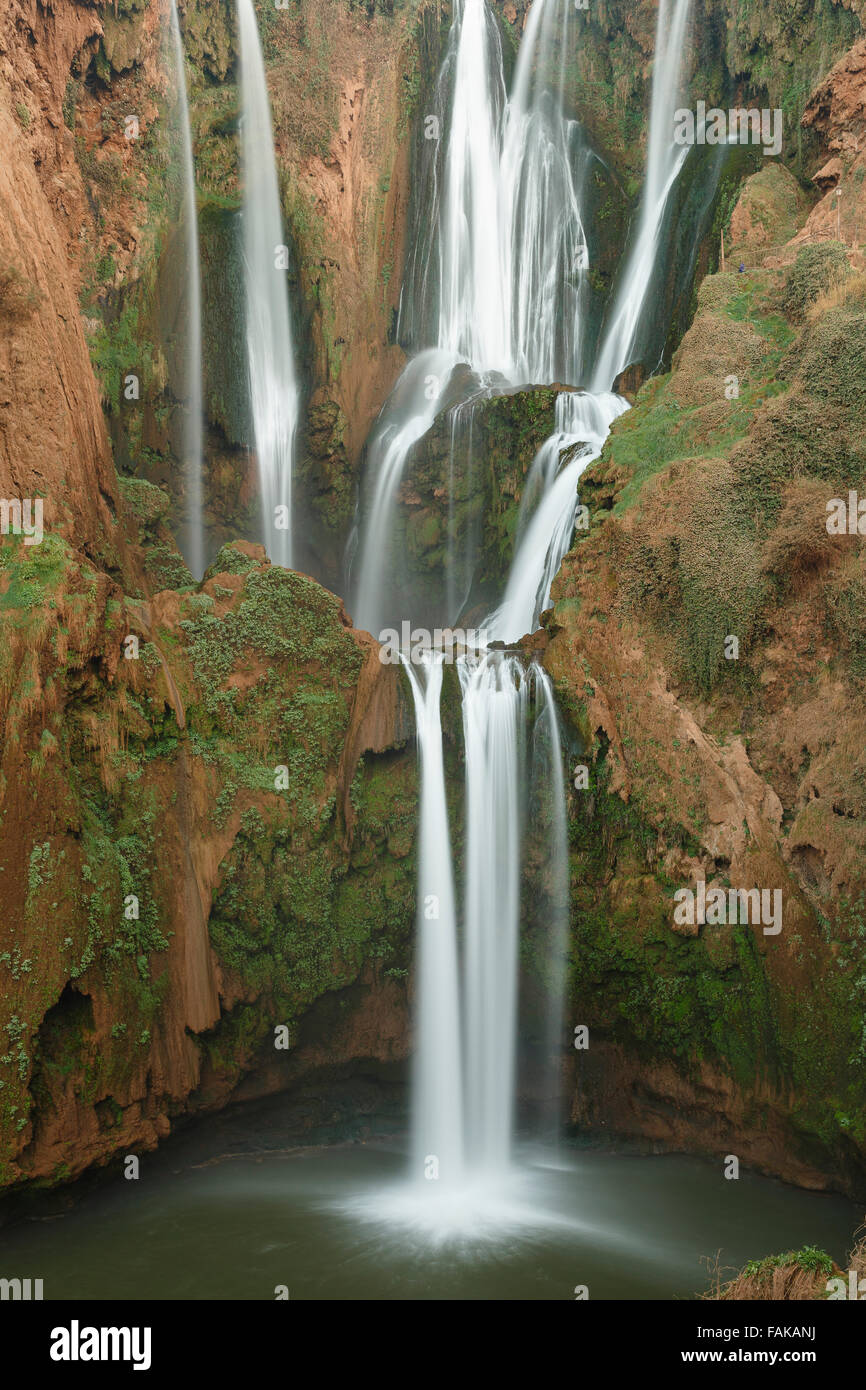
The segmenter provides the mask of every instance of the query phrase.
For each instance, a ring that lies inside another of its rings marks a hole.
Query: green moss
[[[142,336],[139,320],[139,306],[132,300],[126,300],[114,319],[99,319],[97,328],[89,339],[90,355],[100,384],[104,406],[109,415],[118,415],[123,410],[125,378],[131,373],[138,376],[141,390],[146,391],[150,384],[149,363],[155,348]],[[97,284],[109,278],[106,267],[98,265],[96,270]]]
[[[66,542],[59,537],[47,534],[40,545],[28,547],[14,537],[4,537],[0,543],[0,569],[9,577],[5,592],[0,593],[0,611],[12,618],[12,610],[19,610],[19,616],[12,619],[19,625],[26,621],[26,614],[42,608],[60,588],[71,561],[71,552]]]
[[[386,775],[374,767],[360,770],[356,792],[360,838],[349,866],[335,848],[333,836],[334,805],[327,806],[319,825],[287,824],[279,813],[246,812],[228,861],[211,922],[212,940],[221,959],[246,983],[293,1018],[323,992],[354,981],[365,961],[380,960],[404,969],[413,918],[416,861],[410,852],[415,830],[407,825],[415,812],[415,782],[391,762]]]
[[[260,569],[260,562],[237,547],[234,542],[230,542],[222,547],[206,573],[205,580],[219,574],[247,575]]]
[[[243,734],[239,721],[246,703],[239,691],[226,689],[223,682],[241,656],[252,653],[267,659],[268,669],[263,673],[261,687],[268,709],[277,714],[272,737],[279,739],[281,717],[286,720],[286,733],[292,734],[295,721],[304,725],[302,737],[307,746],[314,740],[319,745],[339,731],[330,718],[315,717],[304,723],[311,710],[298,711],[293,702],[310,694],[281,678],[273,665],[278,661],[303,670],[311,663],[329,672],[336,690],[351,690],[363,660],[359,648],[342,624],[340,601],[301,575],[274,567],[249,573],[239,603],[221,620],[210,613],[211,602],[206,595],[188,600],[182,627],[189,639],[189,654],[208,715],[221,721],[224,732]],[[345,723],[349,715],[344,703],[338,722]],[[197,714],[193,708],[190,727],[195,729]],[[211,721],[203,727],[213,729]]]
[[[150,535],[160,523],[166,519],[171,507],[171,498],[165,490],[142,479],[127,477],[118,477],[118,483],[125,507],[130,511],[145,533]]]
[[[211,197],[200,208],[199,218],[202,277],[202,314],[204,387],[207,414],[231,445],[246,445],[251,437],[251,430],[245,333],[244,277],[239,216],[236,208],[222,206]]]
[[[754,935],[748,927],[705,928],[700,938],[685,938],[672,931],[673,887],[649,869],[658,831],[636,808],[607,793],[604,766],[593,774],[592,810],[571,822],[572,934],[571,983],[583,1018],[649,1060],[673,1059],[688,1073],[704,1060],[729,1072],[740,1085],[750,1087],[760,1075],[773,1077],[778,1071],[771,995]],[[610,862],[617,865],[615,897],[600,885],[610,881]],[[664,833],[689,843],[683,830],[671,824]]]
[[[182,557],[176,549],[166,544],[160,544],[148,549],[145,559],[145,569],[154,592],[171,589],[182,590],[194,587],[195,581]]]
[[[501,593],[513,553],[523,491],[535,454],[554,430],[556,390],[539,387],[481,399],[456,413],[443,412],[413,451],[407,469],[404,493],[408,500],[397,509],[392,546],[392,572],[400,574],[407,610],[423,611],[433,593],[445,591],[450,563],[461,565],[463,556],[478,549],[476,582],[480,599],[493,603]]]

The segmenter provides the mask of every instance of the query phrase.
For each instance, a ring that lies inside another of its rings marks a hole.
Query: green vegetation
[[[627,804],[608,791],[608,769],[603,754],[593,766],[591,810],[569,821],[573,925],[571,955],[572,988],[588,1018],[611,1037],[652,1060],[674,1059],[690,1074],[705,1060],[731,1073],[746,1088],[760,1075],[774,1077],[779,1069],[771,993],[752,931],[744,927],[705,928],[699,937],[683,937],[672,930],[674,884],[650,864],[659,833],[634,802]],[[671,822],[665,828],[666,838],[693,853],[696,847],[680,826]]]
[[[782,301],[783,312],[794,322],[803,322],[807,309],[818,297],[837,285],[850,273],[847,250],[840,242],[817,242],[801,248],[786,280]]]
[[[835,1268],[835,1263],[829,1255],[813,1246],[806,1246],[798,1251],[791,1251],[747,1263],[742,1272],[742,1276],[758,1278],[774,1269],[795,1265],[807,1273],[819,1273],[830,1276]]]

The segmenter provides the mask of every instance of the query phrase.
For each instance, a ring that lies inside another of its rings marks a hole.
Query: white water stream
[[[549,606],[551,586],[571,543],[574,526],[578,483],[581,473],[600,454],[612,422],[629,407],[627,401],[613,393],[563,393],[556,399],[557,429],[538,452],[527,482],[541,489],[541,499],[521,530],[501,606],[486,621],[485,626],[494,640],[514,641],[537,628],[541,613]],[[566,450],[574,451],[565,467],[559,468],[561,456]]]
[[[447,808],[440,713],[443,661],[441,653],[430,653],[424,662],[404,661],[413,691],[420,766],[421,791],[418,836],[417,989],[413,1145],[413,1172],[452,1187],[461,1184],[464,1174],[464,1150],[460,1015],[457,950],[457,920]]]
[[[575,36],[576,10],[567,0],[537,0],[530,11],[519,52],[512,94],[507,106],[500,173],[500,197],[502,204],[504,278],[508,292],[515,380],[536,383],[580,384],[589,254],[580,208],[582,188],[588,157],[579,123],[567,115],[567,58]]]
[[[184,197],[183,214],[184,222],[187,299],[187,316],[184,448],[185,524],[181,540],[184,555],[195,579],[200,580],[206,567],[203,518],[203,419],[201,289],[196,187],[184,52],[175,0],[171,0],[170,29],[176,77],[177,100],[180,122]]]
[[[610,390],[617,376],[632,362],[641,317],[645,309],[659,258],[660,244],[671,194],[689,149],[674,142],[674,113],[681,103],[683,56],[691,0],[660,0],[657,21],[646,173],[638,219],[638,229],[621,278],[612,313],[609,318],[593,377],[594,390]]]
[[[250,397],[260,489],[263,543],[272,562],[290,568],[292,560],[292,473],[299,404],[286,280],[286,256],[268,90],[253,0],[237,0],[240,49],[241,143],[243,182],[243,230],[247,314],[246,333]]]
[[[464,989],[466,1105],[465,1130],[469,1165],[486,1173],[503,1172],[510,1164],[515,1088],[518,941],[521,869],[521,800],[525,783],[523,775],[525,724],[528,702],[528,678],[520,660],[495,653],[481,658],[463,657],[457,663],[463,698],[463,726],[466,762],[466,882],[464,916]]]
[[[446,128],[441,156],[431,166],[433,216],[412,256],[410,283],[424,303],[400,306],[407,323],[432,325],[433,343],[411,360],[380,420],[368,456],[373,481],[363,521],[356,618],[376,632],[390,575],[388,542],[397,498],[415,446],[450,399],[448,384],[461,359],[473,370],[477,397],[504,385],[594,382],[594,391],[567,391],[558,396],[555,431],[540,449],[526,481],[514,556],[501,602],[485,625],[490,636],[510,643],[536,628],[573,533],[580,475],[601,450],[613,422],[628,406],[608,388],[631,354],[659,258],[669,199],[684,157],[671,141],[690,0],[660,0],[646,179],[635,236],[594,371],[585,361],[585,299],[589,258],[580,206],[588,156],[579,123],[569,113],[578,94],[568,91],[568,52],[577,38],[572,0],[536,0],[529,13],[510,98],[506,102],[499,31],[486,0],[458,0],[438,96]],[[422,782],[419,846],[416,1075],[413,1096],[413,1173],[417,1182],[434,1180],[457,1199],[462,1221],[487,1183],[499,1184],[511,1166],[516,1084],[519,938],[526,907],[521,896],[527,813],[544,807],[548,868],[544,890],[550,993],[547,1047],[554,1062],[562,1055],[562,1005],[568,917],[568,867],[562,751],[552,687],[544,669],[503,651],[457,658],[462,703],[466,817],[462,911],[457,909],[440,711],[444,666],[441,653],[407,666],[415,704]],[[449,555],[449,595],[467,595],[466,556]]]

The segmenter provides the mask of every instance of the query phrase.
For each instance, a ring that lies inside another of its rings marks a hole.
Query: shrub
[[[799,252],[796,260],[787,277],[783,293],[782,306],[784,313],[795,322],[803,322],[808,307],[818,296],[829,291],[833,285],[846,278],[850,271],[846,249],[840,242],[819,242],[806,245]]]

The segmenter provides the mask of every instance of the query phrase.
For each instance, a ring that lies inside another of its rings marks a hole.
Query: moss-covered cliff
[[[315,1000],[367,976],[371,986],[407,975],[414,895],[415,770],[402,694],[394,670],[381,665],[376,646],[349,628],[338,601],[306,578],[268,567],[256,553],[232,546],[223,551],[201,589],[166,590],[150,601],[131,599],[53,538],[27,560],[10,540],[2,546],[5,726],[0,854],[6,900],[20,909],[5,917],[2,968],[5,1046],[1,1061],[4,1180],[70,1175],[125,1145],[149,1144],[205,1089],[209,1103],[226,1098],[258,1052],[274,1048],[274,1026],[285,1025],[296,1048],[299,1021]],[[405,1047],[405,1032],[391,1044],[382,1039],[387,1056]]]
[[[861,743],[860,554],[855,539],[827,533],[827,502],[865,484],[858,402],[863,393],[864,282],[836,243],[782,246],[798,196],[780,171],[774,181],[775,222],[764,219],[760,267],[705,279],[695,319],[667,376],[648,382],[581,483],[594,529],[566,560],[556,586],[547,659],[575,735],[575,759],[591,766],[590,789],[571,796],[574,1007],[597,1031],[598,1049],[575,1067],[574,1117],[677,1142],[687,1130],[707,1149],[728,1141],[752,1160],[809,1182],[828,1169],[854,1189],[864,1182],[864,901]],[[774,937],[753,926],[676,927],[673,890],[700,880],[723,887],[781,889],[784,926]],[[750,227],[745,208],[768,205],[766,174],[747,187],[734,227]]]

